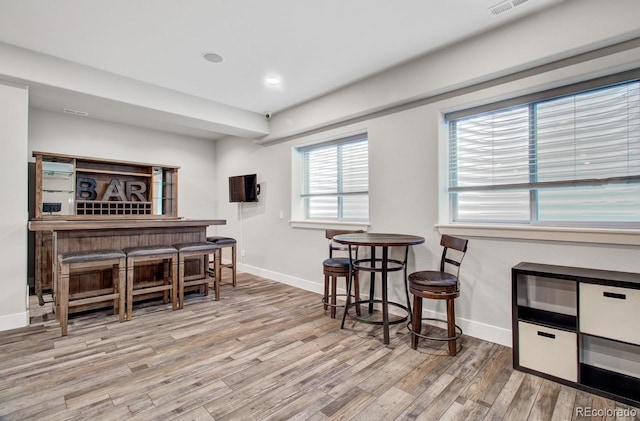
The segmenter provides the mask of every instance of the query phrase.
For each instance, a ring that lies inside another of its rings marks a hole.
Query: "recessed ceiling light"
[[[220,63],[224,61],[224,57],[216,53],[208,52],[206,52],[202,54],[202,55],[204,59],[212,63]]]
[[[270,76],[266,76],[264,80],[266,85],[271,86],[279,86],[281,83],[281,79],[279,76],[271,75]]]

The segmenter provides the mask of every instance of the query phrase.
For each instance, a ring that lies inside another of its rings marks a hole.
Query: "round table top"
[[[342,234],[334,236],[333,240],[342,244],[368,246],[407,246],[421,244],[425,242],[424,237],[413,235],[385,233],[353,233],[349,234]]]

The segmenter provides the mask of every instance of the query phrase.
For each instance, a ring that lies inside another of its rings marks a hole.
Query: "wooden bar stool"
[[[177,309],[178,281],[178,254],[177,249],[171,246],[138,246],[123,249],[127,257],[127,319],[131,321],[133,310],[133,297],[135,296],[157,292],[163,292],[163,303],[167,304],[170,291],[173,311]],[[152,279],[140,280],[136,279],[136,265],[150,265],[156,263],[162,263],[162,280]]]
[[[322,301],[324,306],[324,311],[331,307],[330,314],[331,318],[336,318],[336,308],[345,306],[337,305],[336,296],[344,296],[347,294],[337,294],[337,278],[341,277],[345,277],[345,289],[349,290],[349,284],[352,276],[353,277],[355,301],[359,301],[359,280],[357,271],[352,271],[349,257],[335,257],[333,252],[340,251],[347,251],[348,247],[334,243],[333,237],[340,234],[357,233],[362,233],[362,230],[355,231],[349,230],[336,230],[330,229],[325,231],[325,236],[328,240],[329,246],[329,258],[323,261],[324,285],[324,293]],[[360,315],[360,306],[357,304],[356,309],[357,315]],[[356,260],[357,258],[357,247],[356,249]]]
[[[208,295],[208,285],[211,273],[209,269],[208,259],[210,254],[214,254],[214,279],[215,301],[219,300],[220,296],[220,276],[221,272],[220,265],[220,247],[210,242],[192,242],[190,243],[181,243],[172,245],[178,250],[178,304],[179,308],[183,308],[184,304],[184,292],[186,288],[193,286],[198,286],[202,295]],[[185,275],[185,261],[190,258],[199,259],[197,273],[189,275]]]
[[[461,263],[467,251],[468,241],[464,239],[443,235],[440,243],[443,248],[439,271],[420,271],[410,274],[408,278],[410,292],[414,295],[413,316],[408,328],[411,334],[411,348],[417,349],[419,338],[448,342],[449,354],[453,356],[457,354],[456,340],[463,334],[462,330],[455,322],[455,312],[454,301],[460,294],[458,275]],[[446,320],[422,317],[422,304],[423,298],[439,300],[446,300],[447,312]],[[422,320],[429,320],[447,323],[447,336],[429,336],[421,334]]]
[[[232,284],[234,288],[236,285],[236,249],[237,241],[233,238],[229,237],[215,236],[210,236],[212,237],[207,237],[207,241],[216,244],[220,247],[220,254],[223,248],[231,248],[231,263],[224,264],[220,263],[220,268],[228,268],[232,270]]]
[[[114,309],[114,314],[119,314],[119,321],[125,321],[125,303],[126,291],[125,284],[126,254],[119,250],[97,250],[82,252],[71,252],[58,255],[58,275],[54,287],[54,298],[56,313],[60,323],[62,336],[67,336],[69,308],[103,302],[111,302]],[[113,287],[94,291],[88,297],[86,293],[80,294],[69,294],[69,287],[70,275],[105,270],[111,268]]]

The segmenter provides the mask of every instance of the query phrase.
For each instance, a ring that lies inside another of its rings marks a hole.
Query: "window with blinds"
[[[362,134],[329,142],[297,148],[302,157],[302,191],[300,195],[304,202],[305,218],[312,220],[368,221],[368,182],[369,178],[368,165],[368,140],[366,134]]]
[[[554,90],[495,104],[474,110],[466,110],[445,116],[449,122],[449,194],[453,222],[546,224],[551,225],[617,226],[640,227],[640,74],[637,70],[613,76],[614,81],[609,77],[561,88],[562,94]]]

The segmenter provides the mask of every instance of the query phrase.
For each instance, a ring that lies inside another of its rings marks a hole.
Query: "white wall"
[[[391,106],[421,99],[478,83],[490,81],[495,78],[559,60],[619,42],[640,36],[640,25],[637,18],[640,14],[640,3],[636,0],[566,0],[558,5],[481,35],[377,75],[368,78],[314,100],[275,114],[270,121],[270,133],[263,141],[275,140],[285,137],[303,133],[308,130],[375,112]]]
[[[291,185],[291,150],[295,145],[331,138],[363,129],[369,132],[370,180],[370,232],[394,232],[423,235],[428,241],[411,249],[409,270],[436,268],[440,255],[439,234],[435,227],[441,220],[441,205],[444,198],[443,174],[446,170],[446,135],[441,117],[443,111],[473,105],[615,71],[640,66],[640,55],[636,48],[582,62],[427,105],[321,131],[315,131],[318,122],[334,122],[341,119],[335,110],[354,111],[353,105],[374,94],[371,85],[363,82],[360,89],[352,87],[283,113],[280,122],[291,126],[278,128],[285,136],[289,130],[304,133],[306,129],[314,129],[314,133],[267,145],[254,144],[234,138],[221,139],[217,144],[217,188],[220,193],[218,214],[231,220],[224,233],[241,239],[240,248],[246,250],[241,269],[317,292],[321,291],[323,280],[321,263],[327,253],[323,230],[293,228],[289,226]],[[507,345],[511,344],[511,267],[522,261],[640,272],[638,247],[553,241],[494,239],[476,237],[470,239],[469,251],[461,271],[462,291],[457,303],[458,322],[467,334]],[[547,25],[541,16],[534,16],[520,28],[516,25],[469,41],[420,61],[420,68],[426,69],[430,59],[434,68],[447,68],[454,74],[463,63],[450,60],[459,53],[469,55],[473,47],[482,52],[482,61],[502,63],[504,69],[519,69],[539,64],[546,47],[548,62],[558,57],[558,44],[548,42],[550,32],[563,33],[563,45],[570,45],[572,51],[619,39],[621,25],[629,31],[629,21],[623,12],[619,24],[608,22],[599,42],[583,31],[568,32],[566,28],[574,28],[566,11],[564,29]],[[241,221],[235,204],[225,204],[226,176],[254,172],[265,187],[258,204],[245,204]],[[397,73],[391,72],[378,77],[384,79],[383,90],[392,91],[394,83],[405,92],[412,88],[417,94],[424,92],[424,79],[406,79],[407,67]],[[391,298],[403,302],[400,274],[394,274]],[[536,55],[511,54],[524,41],[535,46]],[[583,27],[585,15],[597,26],[598,10],[587,10],[577,21]],[[465,68],[466,74],[482,80],[482,67]],[[573,8],[600,7],[597,2],[569,2]],[[436,86],[429,80],[431,90],[443,92],[456,88],[445,84]],[[428,306],[424,313],[445,312],[442,304]],[[530,37],[532,32],[541,34],[540,44]],[[281,209],[285,214],[285,220],[278,219]],[[629,7],[639,7],[628,2],[623,2]],[[471,63],[479,61],[470,56]]]
[[[0,84],[0,144],[2,148],[0,163],[5,180],[0,186],[0,216],[0,265],[2,272],[0,279],[0,331],[25,326],[29,323],[27,299],[27,222],[28,218],[27,199],[27,179],[28,93],[26,88],[17,87]]]
[[[215,176],[215,145],[212,141],[86,118],[40,110],[31,108],[29,112],[29,132],[28,155],[29,161],[35,161],[31,155],[33,151],[60,153],[82,156],[179,166],[178,214],[182,217],[191,218],[216,218],[217,195],[214,182]],[[210,234],[216,233],[212,226]]]

